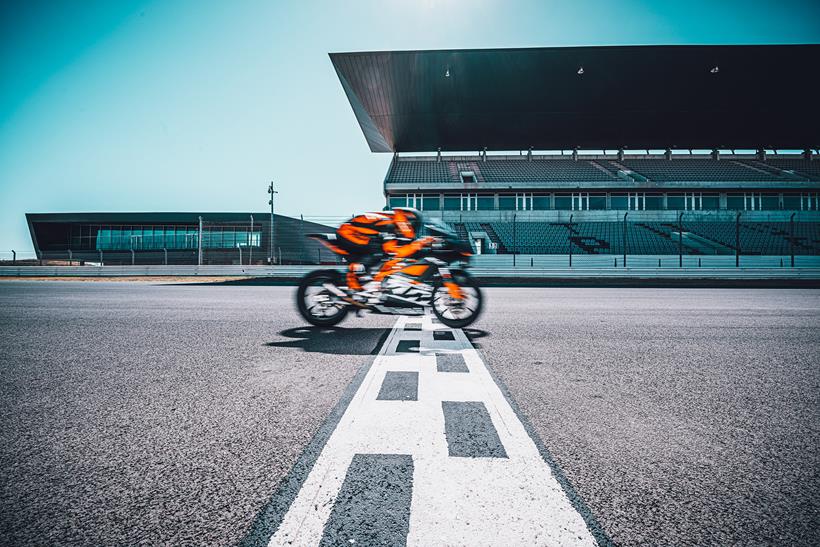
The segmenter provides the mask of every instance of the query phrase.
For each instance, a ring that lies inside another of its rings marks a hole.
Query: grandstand
[[[388,52],[331,54],[331,59],[372,152],[394,153],[384,180],[385,207],[411,206],[451,224],[483,254],[628,254],[757,255],[820,254],[820,118],[808,86],[785,86],[775,78],[760,78],[759,66],[775,66],[785,73],[802,70],[820,56],[820,45],[802,46],[659,46]]]

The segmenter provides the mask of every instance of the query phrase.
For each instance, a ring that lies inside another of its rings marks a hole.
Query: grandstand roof
[[[753,46],[627,46],[333,53],[329,55],[372,152],[466,151],[487,148],[491,150],[641,148],[820,148],[820,112],[816,99],[815,71],[820,45],[757,45]]]

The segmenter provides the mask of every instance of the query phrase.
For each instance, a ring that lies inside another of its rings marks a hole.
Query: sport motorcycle
[[[393,259],[382,265],[381,274],[364,283],[361,290],[355,291],[348,288],[345,273],[335,269],[320,269],[309,273],[302,278],[297,290],[297,308],[306,321],[315,326],[329,327],[340,323],[350,311],[386,314],[421,315],[430,309],[441,323],[452,328],[465,328],[477,319],[482,309],[482,294],[477,282],[466,270],[472,253],[471,245],[445,224],[435,219],[424,223],[426,235],[434,241],[406,260]],[[334,243],[337,234],[310,234],[306,236],[318,241],[337,254],[341,251]]]

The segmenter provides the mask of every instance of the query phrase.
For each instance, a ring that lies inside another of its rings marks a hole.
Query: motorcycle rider
[[[363,284],[372,281],[379,282],[398,268],[401,261],[414,255],[434,241],[433,237],[418,237],[422,221],[422,214],[417,209],[401,207],[386,211],[361,214],[353,217],[337,229],[339,247],[347,251],[349,264],[346,280],[348,288],[355,293],[364,290]],[[382,263],[375,275],[371,275],[371,271],[378,263]]]

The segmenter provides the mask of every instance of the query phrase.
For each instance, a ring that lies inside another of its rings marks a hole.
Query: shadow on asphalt
[[[463,331],[475,349],[481,349],[481,344],[476,340],[489,336],[489,332],[479,329],[464,328]]]
[[[332,354],[355,355],[376,355],[392,329],[388,328],[349,328],[337,327],[333,328],[311,327],[298,327],[280,331],[278,334],[291,340],[268,342],[263,345],[270,347],[300,348],[304,351]]]

